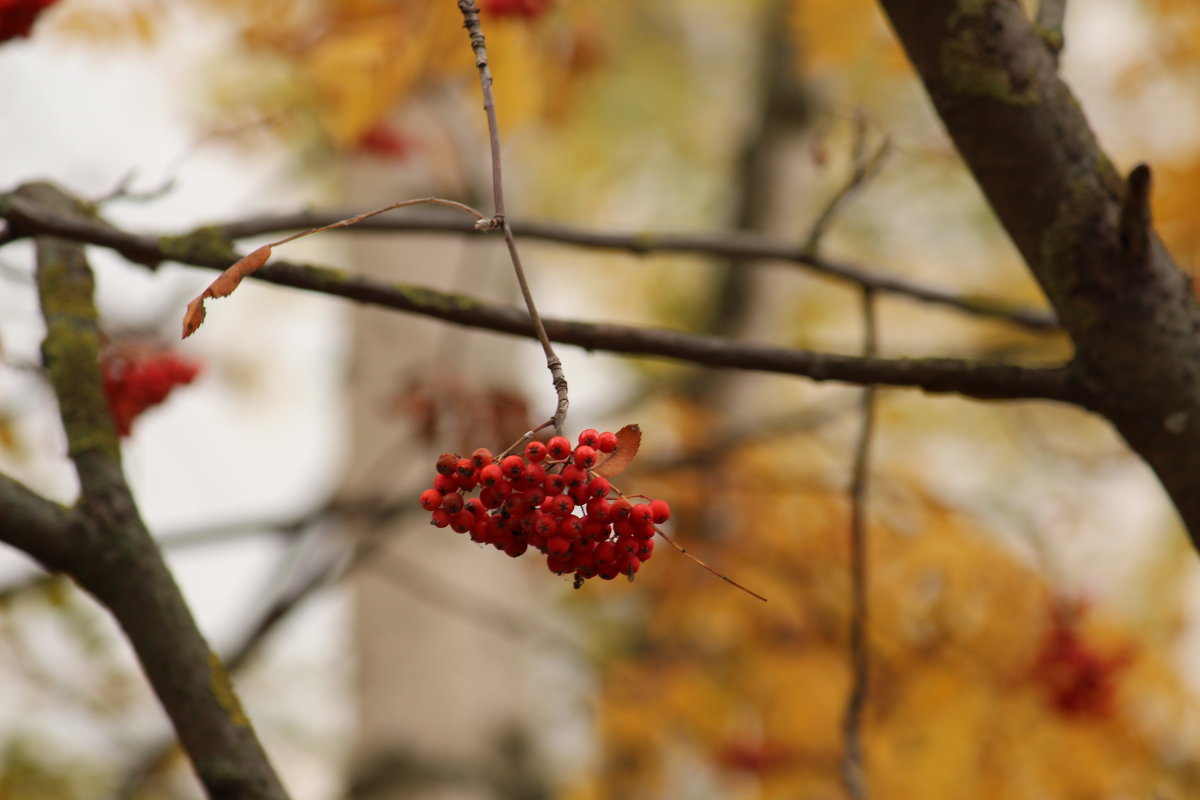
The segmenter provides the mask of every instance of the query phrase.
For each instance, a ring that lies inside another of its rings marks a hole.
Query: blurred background
[[[644,441],[621,487],[671,501],[670,532],[695,554],[770,599],[761,605],[663,546],[634,580],[572,586],[534,558],[514,559],[429,524],[415,503],[441,451],[500,450],[553,412],[554,395],[538,344],[275,287],[251,284],[211,307],[205,327],[178,343],[181,312],[213,274],[168,264],[153,272],[94,248],[98,300],[112,353],[170,352],[199,368],[198,378],[134,422],[123,453],[138,500],[213,645],[232,662],[246,707],[296,800],[419,798],[840,798],[841,714],[849,691],[849,493],[860,391],[849,386],[560,348],[571,393],[570,433],[640,423]],[[1198,561],[1153,476],[1099,419],[1052,403],[990,404],[888,389],[879,393],[870,487],[871,690],[863,730],[872,792],[886,798],[1180,798],[1200,796]],[[879,12],[868,0],[483,0],[482,16],[496,82],[509,218],[627,234],[752,232],[872,271],[1007,305],[1039,307],[1040,294],[960,163]],[[473,60],[455,3],[412,0],[58,0],[27,37],[0,45],[0,187],[45,178],[102,203],[102,214],[127,230],[182,235],[198,226],[313,208],[363,209],[432,194],[491,208],[488,143]],[[163,716],[112,622],[77,590],[0,551],[0,798],[193,798],[199,793]],[[787,263],[585,249],[524,239],[521,250],[543,315],[696,331],[780,346],[860,353],[864,330],[858,290]],[[1179,0],[1094,0],[1068,8],[1061,68],[1119,169],[1152,164],[1159,231],[1185,268],[1200,267],[1200,10]],[[77,488],[37,350],[42,336],[28,242],[0,250],[0,469],[67,503]],[[285,245],[287,257],[515,305],[520,296],[498,237],[336,231]],[[1057,362],[1070,355],[1065,337],[893,296],[877,298],[881,353]]]

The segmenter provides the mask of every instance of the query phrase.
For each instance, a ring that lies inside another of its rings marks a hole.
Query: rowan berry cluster
[[[498,459],[484,447],[465,457],[447,453],[439,456],[433,487],[422,492],[418,501],[431,515],[432,525],[468,534],[474,541],[491,545],[515,558],[532,549],[546,555],[549,570],[557,574],[574,574],[576,588],[592,576],[610,580],[624,574],[631,579],[654,551],[655,525],[667,521],[671,513],[667,502],[638,495],[637,503],[613,489],[602,467],[619,446],[616,434],[589,429],[582,432],[575,447],[563,435],[529,443],[521,454],[508,454]],[[470,496],[478,488],[478,496]]]
[[[124,437],[130,435],[133,423],[147,408],[163,403],[176,386],[192,382],[199,372],[199,365],[170,351],[156,351],[131,349],[107,354],[102,361],[104,390],[109,402],[111,414],[119,434]]]

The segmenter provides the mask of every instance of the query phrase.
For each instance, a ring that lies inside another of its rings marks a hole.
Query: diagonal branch
[[[104,395],[100,367],[100,332],[94,303],[92,274],[80,243],[45,235],[36,237],[38,295],[47,330],[42,350],[48,377],[58,399],[70,456],[78,469],[81,497],[54,539],[70,538],[70,547],[29,551],[49,568],[66,573],[110,611],[124,631],[210,798],[235,800],[286,800],[286,795],[239,704],[221,661],[209,650],[159,550],[143,524],[121,468],[119,444]],[[86,213],[78,202],[50,184],[30,184],[18,191],[69,216]],[[39,507],[9,482],[0,482],[5,494],[20,499],[30,520],[46,522],[52,515],[46,506]],[[27,543],[21,534],[6,533],[5,541],[18,546]]]
[[[1110,420],[1134,450],[1149,463],[1172,498],[1198,549],[1200,545],[1200,477],[1195,454],[1200,451],[1200,314],[1191,283],[1149,227],[1150,215],[1142,199],[1149,185],[1149,171],[1139,167],[1126,181],[1099,145],[1077,99],[1059,75],[1055,58],[1018,0],[965,3],[954,0],[880,0],[936,110],[980,188],[1039,283],[1075,346],[1078,370],[1095,401],[1094,409]]]

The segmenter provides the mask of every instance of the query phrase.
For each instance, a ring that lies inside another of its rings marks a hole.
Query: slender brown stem
[[[458,0],[458,6],[464,18],[464,26],[468,32],[480,77],[483,100],[488,125],[492,170],[494,216],[490,227],[501,227],[526,307],[531,318],[537,337],[543,348],[557,398],[556,410],[553,418],[555,432],[561,435],[569,405],[568,386],[561,362],[555,352],[537,309],[522,266],[512,229],[506,221],[505,212],[499,134],[492,88],[493,82],[477,8],[473,0]]]
[[[470,214],[476,218],[478,228],[480,223],[488,220],[487,216],[470,206],[457,201],[434,197],[426,197],[396,202],[380,208],[358,214],[351,217],[293,234],[279,240],[269,243],[268,247],[273,247],[313,234],[339,228],[352,226],[362,221],[398,208],[417,205],[440,205],[460,210]]]
[[[868,793],[862,750],[862,719],[868,692],[869,668],[867,633],[868,611],[868,586],[867,529],[866,522],[870,441],[874,431],[875,403],[875,385],[867,385],[862,389],[861,400],[862,423],[854,457],[851,482],[850,567],[852,587],[852,599],[849,635],[852,667],[851,688],[843,720],[844,749],[842,759],[842,781],[851,800],[866,800]],[[878,347],[873,292],[864,289],[862,296],[864,327],[864,357],[875,357]]]

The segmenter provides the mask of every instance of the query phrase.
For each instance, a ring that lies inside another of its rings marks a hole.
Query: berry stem
[[[551,418],[523,434],[520,438],[497,456],[496,459],[498,461],[515,452],[529,441],[540,431],[555,424],[555,419]]]
[[[520,289],[538,339],[542,346],[557,398],[556,410],[552,420],[556,434],[562,435],[569,404],[568,386],[561,362],[554,350],[535,303],[523,269],[514,235],[505,215],[500,145],[493,90],[493,82],[477,8],[473,0],[457,0],[475,56],[475,61],[480,77],[484,108],[488,125],[492,172],[494,215],[488,224],[477,223],[477,228],[484,230],[499,227],[503,233]]]
[[[691,554],[688,550],[677,543],[655,524],[654,529],[657,534],[665,540],[682,555],[692,561],[712,574],[757,599],[767,603],[767,598],[757,593],[715,569],[700,559]]]
[[[273,247],[313,234],[337,228],[352,226],[364,220],[398,208],[416,205],[440,205],[461,210],[476,217],[478,227],[480,223],[490,223],[489,218],[484,214],[470,206],[460,202],[436,197],[426,197],[397,202],[332,223],[293,234],[269,244],[268,247]]]

